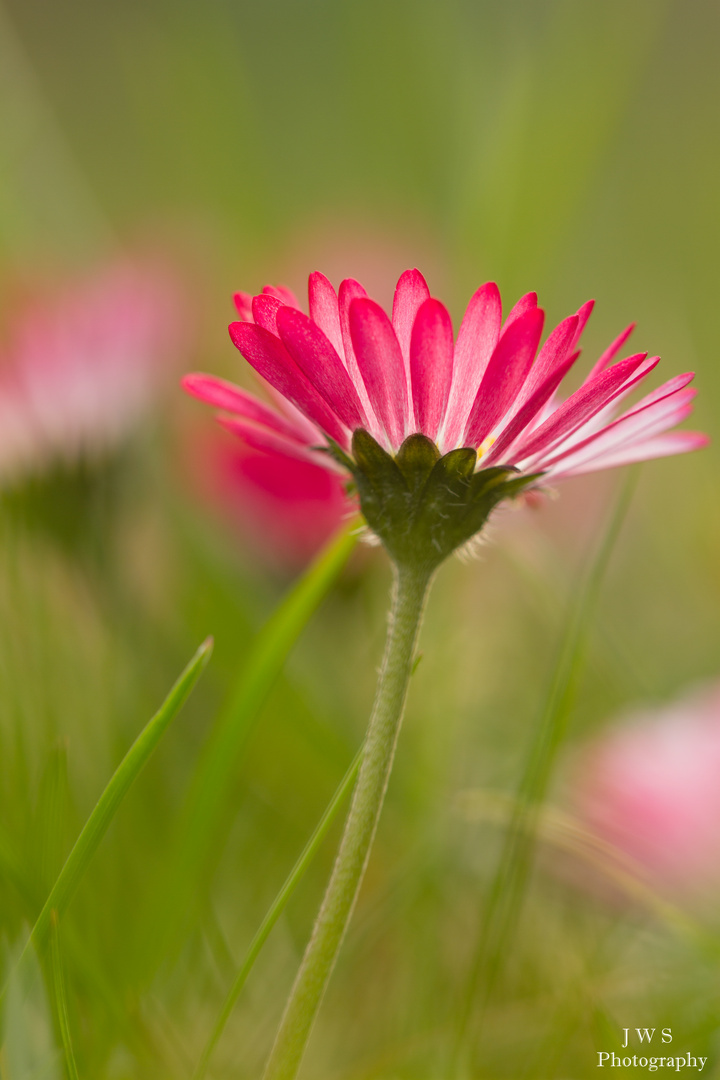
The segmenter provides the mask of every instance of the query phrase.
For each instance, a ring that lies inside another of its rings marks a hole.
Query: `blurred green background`
[[[246,379],[226,332],[232,292],[282,280],[302,295],[309,270],[359,278],[385,303],[401,270],[417,264],[458,321],[469,295],[484,279],[497,279],[508,308],[521,292],[536,289],[552,326],[592,295],[598,302],[584,341],[586,364],[632,319],[638,348],[662,353],[665,375],[696,369],[699,394],[694,424],[717,440],[704,453],[643,466],[593,621],[567,738],[572,745],[632,704],[667,701],[690,684],[717,676],[720,635],[717,306],[720,279],[720,7],[677,0],[322,2],[11,0],[0,12],[0,276],[4,282],[61,281],[123,251],[160,250],[185,283],[189,328],[182,366]],[[199,642],[212,632],[217,646],[209,670],[120,809],[60,927],[69,1021],[79,1074],[84,1080],[189,1079],[250,940],[361,742],[382,647],[390,567],[380,551],[358,550],[303,631],[232,769],[220,821],[183,879],[180,869],[188,790],[222,704],[233,694],[256,634],[282,598],[293,572],[262,561],[241,535],[201,501],[189,476],[194,426],[211,420],[172,384],[139,434],[83,488],[81,528],[63,541],[45,520],[3,502],[0,583],[0,905],[6,976],[79,829],[117,764]],[[605,527],[622,474],[612,473],[564,483],[559,501],[500,514],[479,560],[444,566],[432,596],[388,802],[358,910],[310,1048],[304,1076],[332,1080],[455,1080],[448,1064],[502,829],[463,813],[456,796],[467,789],[516,790],[578,579]],[[705,1074],[720,1076],[718,955],[647,905],[608,897],[559,867],[550,847],[539,861],[467,1069],[472,1077],[580,1077],[595,1075],[598,1050],[617,1050],[620,1027],[672,1026],[680,1049],[710,1056]],[[331,865],[336,830],[320,851],[271,937],[216,1048],[208,1076],[259,1077]],[[48,963],[6,997],[2,1080],[64,1076],[60,1029]],[[63,503],[71,496],[49,478],[39,498]],[[2,302],[4,337],[14,315],[9,299]],[[551,797],[563,800],[562,766]]]

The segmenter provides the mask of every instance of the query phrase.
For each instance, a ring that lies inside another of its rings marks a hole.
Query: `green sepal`
[[[441,457],[436,445],[423,434],[414,434],[405,440],[394,459],[362,428],[353,434],[351,470],[356,482],[362,511],[368,523],[381,539],[397,564],[433,569],[481,529],[493,508],[503,499],[517,494],[538,476],[521,476],[512,466],[498,466],[476,472],[477,454],[473,448],[459,448]]]
[[[398,534],[403,531],[403,520],[409,511],[410,493],[407,483],[395,460],[363,429],[357,429],[353,436],[352,448],[355,459],[353,470],[363,514],[370,525],[381,538]]]
[[[520,494],[530,486],[533,482],[539,480],[543,475],[542,471],[537,473],[524,475],[508,480],[505,484],[503,498],[508,497],[512,498]]]
[[[313,447],[312,449],[316,449],[326,453],[330,456],[344,468],[351,472],[354,472],[355,464],[348,454],[330,436],[326,436],[328,442],[328,446]]]
[[[488,497],[493,490],[500,485],[506,484],[510,475],[519,476],[518,470],[511,466],[496,466],[479,471],[474,474],[471,483],[471,497],[475,502]],[[521,476],[522,481],[526,479]]]
[[[472,448],[462,448],[453,451],[438,460],[429,477],[422,492],[418,512],[433,536],[433,542],[437,541],[439,534],[445,532],[449,521],[455,521],[465,514],[470,499],[473,473],[477,460],[477,453]]]
[[[395,459],[406,481],[411,492],[416,492],[423,487],[440,457],[438,446],[422,433],[416,433],[405,439]]]
[[[356,466],[376,484],[383,485],[387,484],[392,485],[403,482],[402,474],[394,458],[378,444],[376,440],[366,431],[361,428],[354,432],[352,440],[352,449],[355,460]]]
[[[456,475],[470,481],[474,474],[477,463],[477,453],[473,448],[459,448],[450,452],[439,459],[442,464],[441,469],[448,477]]]

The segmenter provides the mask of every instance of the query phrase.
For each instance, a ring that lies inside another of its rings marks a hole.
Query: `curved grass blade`
[[[80,1080],[73,1051],[68,1015],[65,982],[60,949],[58,919],[57,914],[54,910],[51,914],[51,947],[52,985],[59,1030],[65,1059],[65,1063],[68,1080]]]
[[[516,799],[504,793],[485,789],[474,789],[463,792],[458,801],[458,808],[468,820],[485,821],[505,827],[516,814],[521,828],[536,839],[592,867],[631,899],[645,908],[656,918],[696,947],[715,956],[720,955],[720,940],[680,908],[659,894],[652,886],[642,866],[620,849],[589,830],[569,814],[545,804],[536,816],[529,817],[525,809],[518,807]]]
[[[212,638],[208,638],[199,648],[172,688],[162,705],[136,739],[117,768],[86,822],[47,898],[33,928],[20,960],[32,945],[39,946],[46,940],[54,912],[60,918],[68,905],[87,867],[131,785],[147,762],[162,736],[183,705],[209,660],[213,645]]]
[[[244,986],[252,968],[264,944],[329,830],[338,812],[354,785],[362,758],[363,746],[353,760],[327,808],[286,880],[266,914],[249,947],[243,962],[213,1028],[191,1080],[203,1080],[212,1054]]]
[[[292,588],[257,636],[243,667],[229,700],[219,717],[194,775],[180,831],[181,842],[174,891],[176,897],[182,897],[191,888],[213,845],[213,838],[222,821],[226,795],[239,758],[249,738],[261,708],[284,666],[287,656],[309,620],[342,570],[357,542],[358,521],[354,520],[335,536]],[[182,910],[184,903],[178,903],[177,908]]]
[[[589,569],[572,595],[577,597],[571,608],[548,691],[522,778],[515,807],[491,886],[458,1023],[452,1073],[460,1078],[466,1075],[471,1044],[481,1025],[486,1006],[496,982],[510,940],[519,918],[533,856],[538,811],[546,793],[554,762],[566,732],[584,660],[590,628],[607,568],[636,486],[638,471],[632,469],[623,485]]]

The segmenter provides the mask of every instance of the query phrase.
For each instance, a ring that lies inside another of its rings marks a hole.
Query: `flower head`
[[[222,422],[257,448],[278,449],[348,469],[357,483],[364,514],[397,561],[421,558],[438,562],[477,531],[499,500],[537,482],[694,449],[705,444],[705,436],[692,432],[667,432],[690,413],[692,373],[677,376],[619,415],[618,406],[651,372],[660,359],[641,352],[616,360],[633,327],[629,327],[604,351],[579,389],[563,401],[556,395],[561,382],[579,356],[578,341],[593,307],[592,300],[557,326],[539,349],[545,317],[533,292],[519,299],[503,323],[499,290],[489,282],[473,294],[455,339],[450,316],[417,270],[408,270],[398,279],[391,318],[354,279],[343,280],[338,293],[320,272],[309,278],[309,316],[287,288],[266,287],[260,295],[235,294],[240,320],[229,327],[234,344],[281,401],[281,413],[230,384],[206,375],[187,376],[185,388],[225,412]]]
[[[657,881],[687,892],[709,884],[720,885],[720,788],[716,780],[720,771],[720,685],[715,685],[657,710],[641,712],[585,748],[576,767],[571,786],[572,798],[581,817],[594,831],[645,867]]]
[[[53,294],[34,297],[14,318],[0,355],[0,481],[11,484],[59,465],[70,465],[82,458],[100,455],[117,445],[138,420],[167,376],[170,359],[177,346],[180,302],[174,280],[158,267],[121,261],[110,264],[93,277],[57,289]]]

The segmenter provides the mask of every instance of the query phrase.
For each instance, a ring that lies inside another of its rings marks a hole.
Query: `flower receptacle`
[[[454,551],[480,531],[493,508],[503,499],[514,496],[536,479],[536,475],[520,475],[510,466],[497,466],[476,471],[477,453],[473,448],[460,448],[441,456],[436,444],[420,432],[407,437],[394,458],[366,431],[358,428],[353,434],[351,458],[340,451],[339,461],[352,472],[357,488],[362,512],[368,524],[382,541],[397,566],[421,567],[431,572]]]

